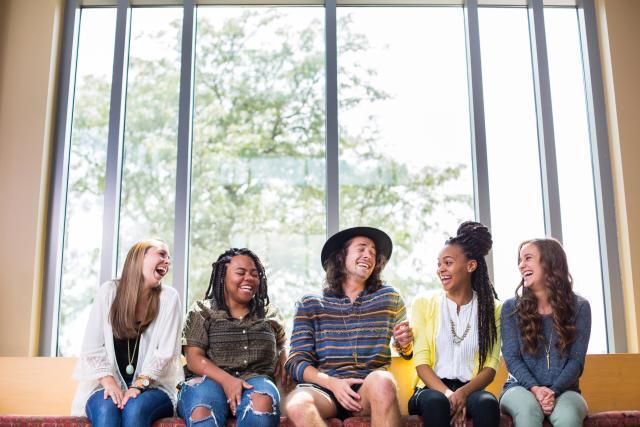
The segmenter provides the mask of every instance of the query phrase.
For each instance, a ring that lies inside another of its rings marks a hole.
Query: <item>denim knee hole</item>
[[[276,415],[276,402],[273,396],[266,392],[258,391],[254,391],[249,394],[249,403],[246,407],[242,416],[243,419],[247,414],[250,411],[252,414],[260,416],[267,416],[267,415],[271,416]],[[271,399],[272,403],[272,412],[261,411],[256,411],[253,405],[254,403],[251,397],[254,394],[259,394],[267,396]]]
[[[213,419],[215,425],[218,426],[217,422],[214,416],[211,406],[202,404],[200,404],[192,408],[190,415],[189,413],[189,418],[192,426],[198,425],[199,424],[205,421],[210,421],[208,420]],[[203,418],[195,420],[193,418],[193,412],[199,408],[204,408],[209,410],[210,415],[207,416]]]

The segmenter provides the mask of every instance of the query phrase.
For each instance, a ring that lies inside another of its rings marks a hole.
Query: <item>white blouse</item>
[[[456,379],[463,382],[469,382],[473,375],[474,356],[478,349],[477,310],[477,296],[474,291],[472,299],[469,303],[461,306],[458,314],[456,303],[448,299],[445,293],[441,295],[439,326],[435,336],[436,356],[434,371],[439,378]],[[462,341],[456,344],[451,330],[451,319],[457,336],[462,337],[468,324],[470,329]]]
[[[182,322],[182,312],[177,291],[173,288],[161,285],[160,302],[158,315],[142,334],[140,338],[138,360],[134,374],[134,378],[140,375],[146,375],[155,381],[153,386],[163,390],[175,405],[176,399],[176,386],[184,377],[180,355],[181,351],[180,341]],[[74,371],[74,376],[79,382],[73,402],[71,411],[73,416],[86,416],[85,408],[88,398],[96,391],[102,388],[98,380],[102,377],[112,375],[123,391],[128,388],[120,373],[116,360],[113,339],[113,333],[109,320],[109,312],[118,287],[114,280],[102,284],[92,306],[82,346],[81,353]]]

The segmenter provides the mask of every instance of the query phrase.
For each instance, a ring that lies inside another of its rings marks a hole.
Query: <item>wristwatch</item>
[[[132,384],[131,387],[134,388],[141,390],[139,391],[144,391],[150,384],[150,380],[148,377],[140,375],[137,378]]]

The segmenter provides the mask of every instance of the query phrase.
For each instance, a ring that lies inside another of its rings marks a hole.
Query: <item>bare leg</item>
[[[296,427],[326,427],[325,418],[335,417],[337,413],[337,408],[333,401],[323,393],[311,387],[295,388],[289,395],[286,404],[286,412],[289,419]]]
[[[368,375],[358,393],[360,394],[363,410],[355,415],[371,415],[371,427],[396,427],[400,425],[401,416],[398,398],[398,389],[397,384],[392,374],[387,371],[377,370]]]

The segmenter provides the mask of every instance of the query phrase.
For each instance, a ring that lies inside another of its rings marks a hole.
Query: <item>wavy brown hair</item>
[[[518,259],[520,263],[520,251],[526,244],[532,244],[536,246],[540,255],[540,263],[544,271],[545,286],[549,303],[552,309],[553,323],[554,330],[558,338],[554,347],[563,355],[576,338],[575,315],[576,311],[574,293],[572,287],[572,278],[569,272],[566,255],[561,244],[553,238],[540,238],[523,241],[518,247]],[[538,299],[532,290],[524,286],[523,278],[516,290],[516,311],[518,322],[518,326],[521,332],[525,351],[533,355],[537,354],[540,344],[544,345],[545,340],[542,334],[542,317],[538,312]]]
[[[353,240],[353,238],[346,241],[340,250],[334,252],[326,259],[325,270],[326,274],[323,286],[323,293],[340,297],[344,297],[344,293],[342,285],[347,276],[346,267],[345,263],[348,249]],[[387,261],[386,257],[376,251],[376,264],[372,273],[365,283],[365,290],[369,293],[377,291],[382,285],[381,272],[385,266]]]
[[[110,309],[109,318],[114,335],[119,339],[133,338],[144,331],[148,326],[158,316],[161,286],[151,288],[150,298],[145,317],[139,326],[136,322],[136,307],[144,284],[143,269],[144,258],[149,249],[167,243],[159,239],[147,239],[135,243],[130,249],[125,260],[121,278],[116,280],[118,288]]]

